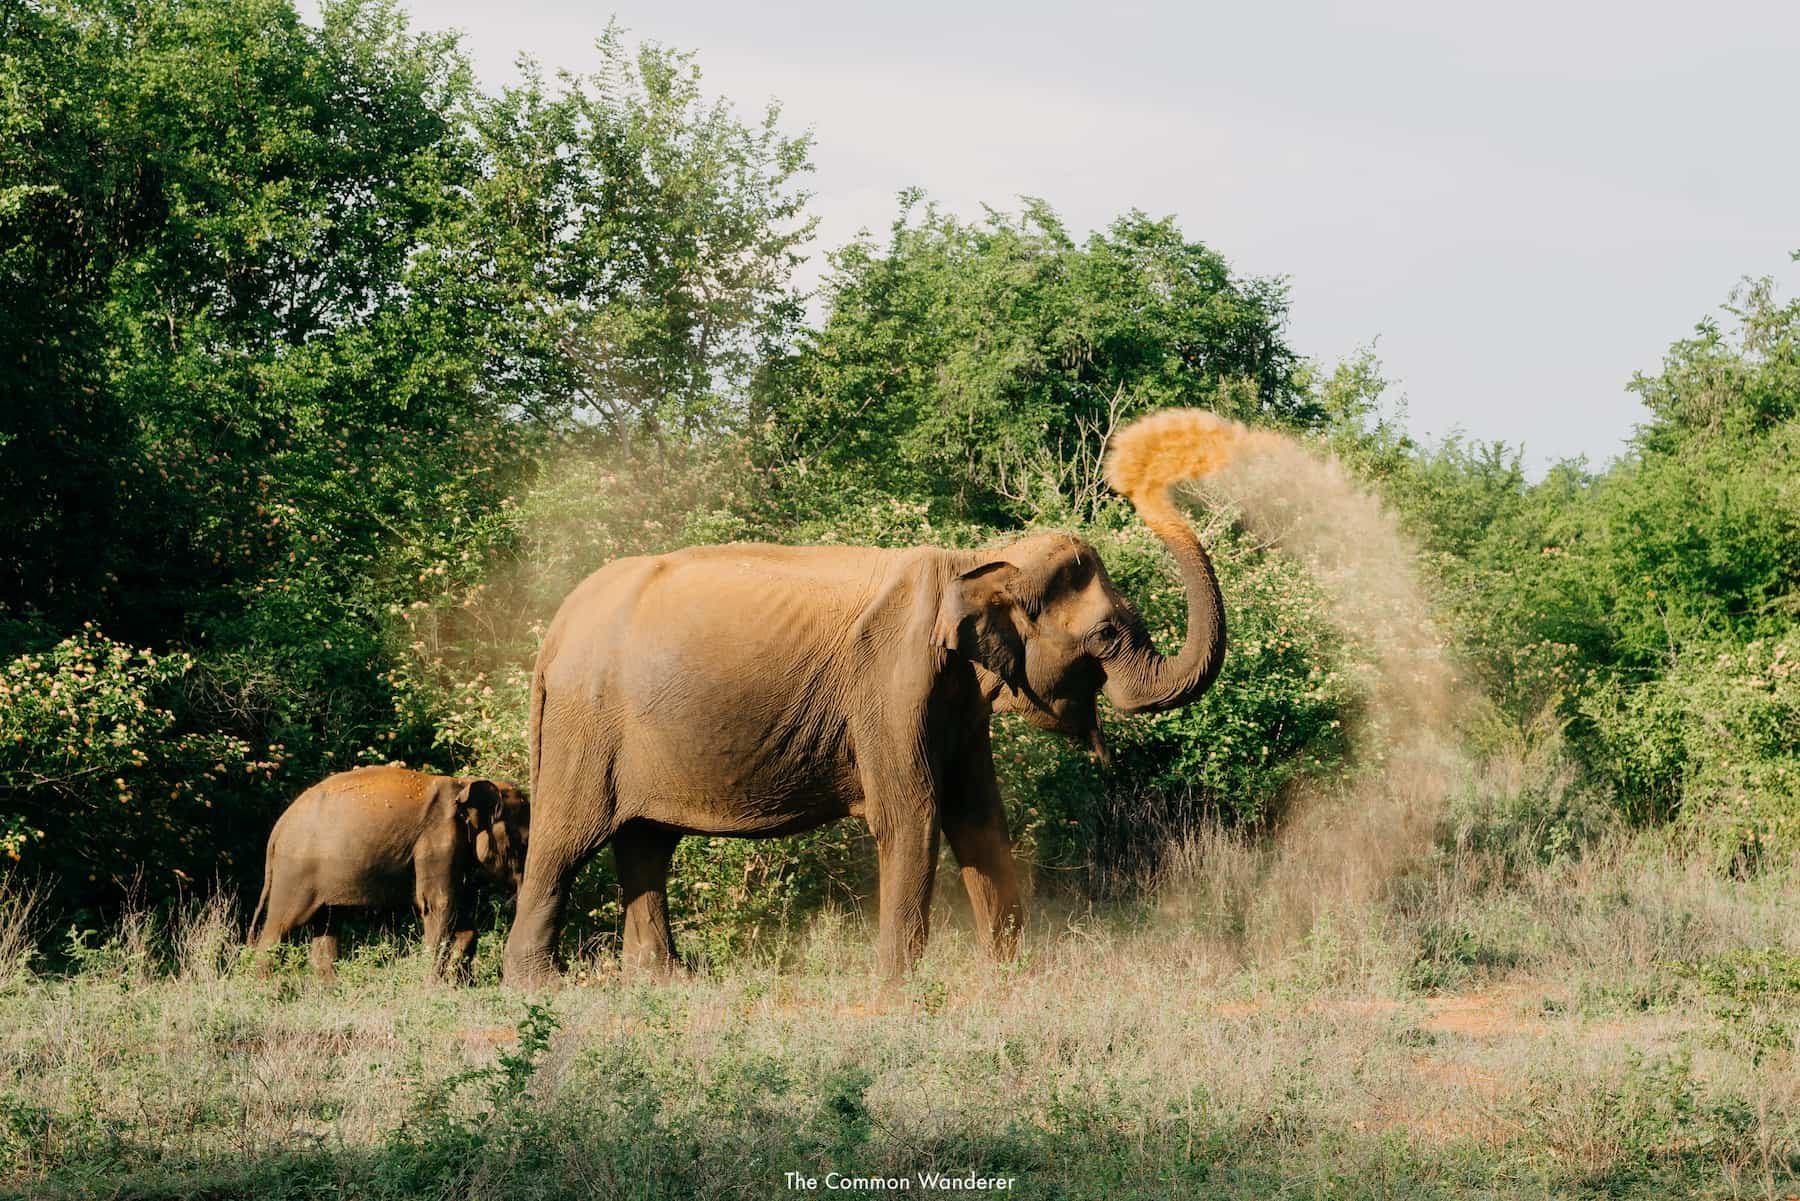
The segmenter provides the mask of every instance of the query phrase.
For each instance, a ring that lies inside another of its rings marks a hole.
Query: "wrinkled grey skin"
[[[251,923],[250,941],[263,952],[303,925],[314,927],[311,960],[322,979],[334,979],[338,939],[330,927],[331,911],[339,907],[399,908],[410,903],[423,917],[433,977],[467,980],[475,948],[475,922],[482,885],[497,886],[507,898],[517,894],[528,844],[529,805],[513,784],[478,778],[435,776],[389,766],[361,768],[333,775],[306,790],[281,816],[269,838],[262,894]]]
[[[1101,689],[1122,713],[1156,711],[1190,703],[1213,682],[1224,653],[1224,614],[1211,564],[1191,529],[1179,521],[1154,525],[1182,570],[1189,610],[1186,645],[1176,656],[1159,655],[1135,609],[1113,586],[1095,550],[1075,537],[1046,533],[989,552],[727,544],[614,562],[591,576],[566,599],[545,637],[534,675],[531,721],[534,832],[504,965],[507,983],[530,986],[555,976],[553,953],[569,883],[580,864],[608,843],[614,846],[625,903],[624,964],[664,974],[675,962],[665,891],[671,855],[683,835],[781,837],[851,815],[867,820],[880,855],[879,970],[890,979],[905,972],[924,948],[940,835],[949,841],[990,950],[1000,958],[1014,954],[1022,907],[988,740],[991,712],[1013,711],[1104,752],[1095,705]]]

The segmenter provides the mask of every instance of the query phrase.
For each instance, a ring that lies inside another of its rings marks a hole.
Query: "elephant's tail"
[[[542,733],[542,723],[546,693],[543,666],[541,661],[534,666],[532,681],[528,725],[529,766],[529,778],[532,795],[536,795],[540,769]]]
[[[273,855],[266,858],[263,884],[257,905],[248,925],[245,938],[246,944],[254,944],[258,930],[264,917],[271,890],[273,870]]]

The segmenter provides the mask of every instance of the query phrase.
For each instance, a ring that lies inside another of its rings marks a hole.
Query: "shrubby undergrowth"
[[[1465,782],[1458,823],[1394,896],[1332,907],[1299,944],[1273,945],[1257,865],[1270,846],[1214,824],[1195,833],[1190,864],[1166,863],[1152,889],[1123,902],[1051,906],[1010,969],[987,964],[950,903],[926,959],[901,995],[871,987],[865,923],[841,910],[796,929],[792,943],[667,986],[631,985],[607,956],[584,963],[577,986],[537,1000],[491,985],[500,943],[484,938],[476,987],[452,991],[426,985],[416,938],[365,940],[342,959],[338,984],[318,984],[297,952],[261,978],[244,957],[220,962],[202,951],[235,926],[228,914],[200,907],[167,922],[131,915],[62,969],[0,980],[0,1189],[36,1196],[759,1197],[784,1190],[784,1173],[1011,1175],[1019,1192],[1075,1197],[1242,1196],[1328,1190],[1334,1196],[1780,1197],[1800,1180],[1800,1097],[1789,1064],[1800,1019],[1791,873],[1734,881],[1672,850],[1653,832],[1601,834],[1576,858],[1537,837],[1568,798],[1516,795],[1519,777],[1504,768]],[[1555,769],[1552,737],[1530,752]]]
[[[1529,486],[1512,460],[1490,448],[1450,445],[1421,455],[1373,454],[1369,463],[1422,539],[1466,659],[1504,716],[1515,725],[1529,724],[1547,706],[1564,720],[1580,763],[1626,820],[1645,825],[1669,824],[1693,837],[1719,866],[1746,872],[1799,854],[1795,778],[1800,733],[1791,667],[1800,612],[1800,302],[1779,303],[1764,282],[1741,290],[1722,322],[1704,321],[1695,337],[1670,347],[1662,372],[1633,382],[1651,413],[1625,457],[1602,472],[1568,462]]]

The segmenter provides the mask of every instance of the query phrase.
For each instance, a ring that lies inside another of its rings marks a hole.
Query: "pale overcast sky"
[[[412,0],[417,26],[460,29],[481,77],[491,85],[511,80],[520,50],[553,68],[591,69],[593,40],[614,13],[631,36],[697,51],[709,92],[731,98],[747,116],[778,97],[791,129],[814,128],[819,251],[891,222],[898,190],[915,184],[965,216],[1041,195],[1079,232],[1132,207],[1178,217],[1184,232],[1222,252],[1238,271],[1291,279],[1293,346],[1328,364],[1371,342],[1409,404],[1411,429],[1431,439],[1454,430],[1524,444],[1534,474],[1552,459],[1586,453],[1597,465],[1615,455],[1643,411],[1623,385],[1713,310],[1742,275],[1775,275],[1785,297],[1800,291],[1800,270],[1787,256],[1800,247],[1800,3],[1525,1],[1480,6],[1432,1],[1153,4],[742,2],[588,4],[567,0]]]

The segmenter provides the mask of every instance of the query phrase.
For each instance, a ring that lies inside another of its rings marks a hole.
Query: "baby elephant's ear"
[[[457,812],[477,863],[486,866],[493,856],[493,839],[491,828],[499,812],[501,802],[498,790],[492,782],[477,778],[461,782],[457,794]]]
[[[499,809],[500,799],[498,790],[492,782],[484,779],[475,778],[460,781],[456,796],[458,817],[469,825],[472,832],[485,831],[492,823]]]

